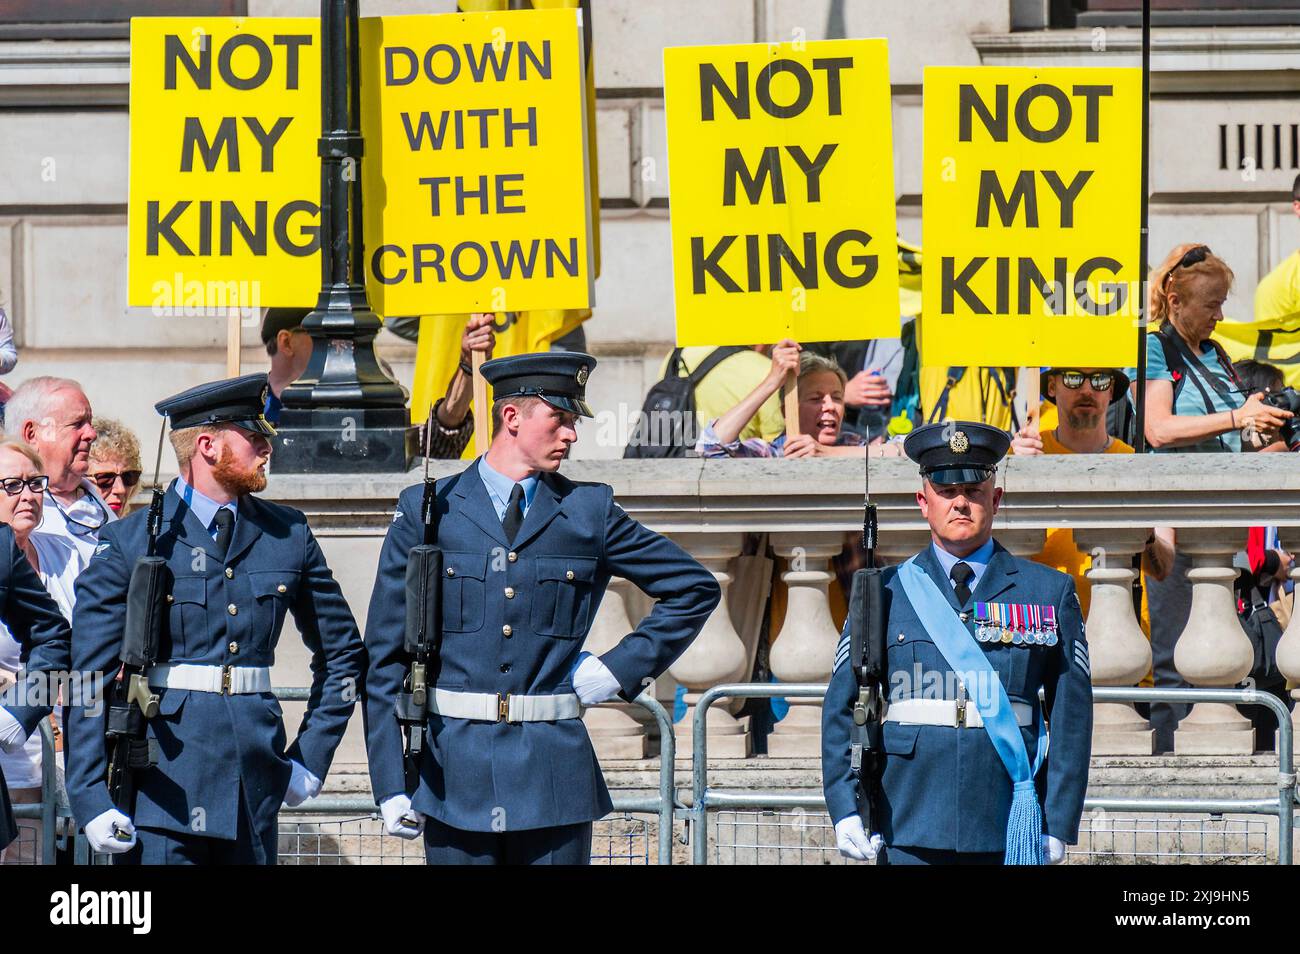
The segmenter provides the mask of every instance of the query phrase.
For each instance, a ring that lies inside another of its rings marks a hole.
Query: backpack
[[[695,400],[695,388],[704,377],[726,358],[746,350],[743,346],[715,348],[692,373],[685,374],[681,348],[675,349],[670,356],[663,379],[654,384],[648,392],[635,428],[623,455],[625,459],[653,459],[682,458],[693,455],[698,428]]]
[[[1220,343],[1212,338],[1208,340],[1234,387],[1227,387],[1201,363],[1199,359],[1176,334],[1168,329],[1168,325],[1163,325],[1153,333],[1159,342],[1168,369],[1173,379],[1173,397],[1171,408],[1176,409],[1179,395],[1190,379],[1200,394],[1207,414],[1217,413],[1212,399],[1203,382],[1208,382],[1210,386],[1224,396],[1229,392],[1244,394],[1245,389],[1228,355]],[[1226,451],[1228,447],[1219,435],[1219,446]],[[1194,365],[1196,373],[1189,373],[1189,365]]]

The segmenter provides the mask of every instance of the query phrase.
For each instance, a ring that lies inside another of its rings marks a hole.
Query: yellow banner
[[[373,308],[381,314],[418,314],[590,307],[593,281],[582,42],[578,11],[546,10],[370,18],[362,21],[362,74],[367,282]],[[371,188],[371,175],[383,179]]]
[[[885,40],[837,40],[829,41],[668,48],[663,53],[671,192],[671,224],[677,339],[680,346],[766,343],[789,337],[808,342],[897,336],[899,299],[889,73]]]
[[[128,303],[164,314],[189,314],[195,309],[314,305],[320,286],[319,234],[320,162],[315,149],[321,130],[319,19],[132,18],[131,39]]]
[[[1300,315],[1290,315],[1266,321],[1242,322],[1227,320],[1218,323],[1213,335],[1224,347],[1232,361],[1254,360],[1275,365],[1283,372],[1286,386],[1300,388]]]
[[[1054,365],[1127,366],[1136,350],[1140,203],[1140,70],[1131,68],[928,67],[924,70],[923,239],[927,265],[923,273],[921,359],[924,365],[959,366]]]

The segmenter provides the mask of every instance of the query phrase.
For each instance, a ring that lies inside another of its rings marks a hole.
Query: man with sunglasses
[[[147,510],[138,511],[107,528],[78,584],[72,653],[74,670],[111,680],[119,669],[133,570],[139,557],[152,552],[166,560],[170,581],[157,661],[145,672],[150,689],[158,695],[157,714],[148,720],[148,734],[157,747],[157,765],[137,772],[135,804],[129,814],[114,804],[106,784],[105,711],[73,706],[68,721],[67,787],[72,809],[93,848],[127,864],[275,864],[277,855],[277,817],[282,802],[293,807],[318,793],[353,712],[365,669],[365,652],[356,623],[303,513],[261,499],[274,431],[263,416],[268,387],[265,374],[200,385],[155,405],[170,421],[180,475],[164,495],[161,532],[150,547]],[[288,746],[280,704],[272,694],[271,674],[284,620],[292,614],[309,653],[313,683],[296,739]]]
[[[1057,424],[1041,434],[1027,425],[1018,432],[1012,443],[1013,452],[1019,456],[1050,454],[1133,454],[1134,448],[1107,432],[1107,413],[1110,403],[1124,400],[1130,381],[1122,370],[1111,368],[1076,368],[1052,367],[1041,371],[1040,388],[1045,400],[1055,405]],[[1057,569],[1074,577],[1083,613],[1086,619],[1090,604],[1090,585],[1086,574],[1091,567],[1091,559],[1076,547],[1071,528],[1053,528],[1048,530],[1043,549],[1032,558],[1037,562]],[[1148,578],[1164,580],[1173,559],[1172,531],[1158,527],[1149,538],[1142,556],[1142,569]],[[1139,613],[1144,631],[1149,632],[1149,620],[1144,604]]]

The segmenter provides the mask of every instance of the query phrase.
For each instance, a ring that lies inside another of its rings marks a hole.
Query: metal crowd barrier
[[[1293,830],[1297,783],[1293,760],[1293,743],[1290,713],[1282,702],[1268,693],[1246,689],[1194,689],[1093,687],[1093,702],[1199,702],[1262,705],[1270,709],[1279,721],[1276,745],[1279,767],[1277,799],[1113,798],[1086,799],[1084,809],[1129,812],[1267,815],[1278,819],[1278,864],[1292,864]],[[709,788],[707,758],[707,710],[722,699],[759,697],[808,698],[823,699],[827,686],[819,684],[726,684],[713,687],[703,694],[696,706],[693,725],[692,804],[684,812],[688,820],[693,865],[708,864],[709,813],[720,809],[807,810],[827,811],[823,795],[730,792]]]
[[[53,733],[48,719],[43,719],[39,726],[42,742],[42,770],[41,801],[37,804],[28,803],[12,805],[12,813],[15,819],[37,819],[41,821],[40,847],[41,864],[50,865],[55,864],[59,819],[71,817],[66,805],[66,793],[61,792]]]
[[[657,819],[658,853],[656,863],[669,866],[672,862],[675,780],[674,770],[675,737],[670,716],[661,704],[646,692],[642,692],[633,703],[649,711],[657,722],[660,734],[659,790],[656,797],[649,798],[621,795],[612,795],[613,813],[654,815]],[[317,797],[293,809],[281,808],[282,815],[301,816],[349,816],[355,821],[378,814],[373,798]],[[275,688],[275,696],[281,701],[308,702],[310,690],[306,688]],[[617,703],[608,703],[601,706],[611,706]]]

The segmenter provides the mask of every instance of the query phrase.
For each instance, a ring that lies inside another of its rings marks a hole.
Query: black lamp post
[[[393,473],[407,471],[417,448],[416,429],[410,425],[404,390],[378,364],[373,341],[383,325],[370,308],[364,283],[362,216],[359,47],[358,0],[321,0],[322,81],[321,195],[322,285],[316,308],[304,319],[303,328],[313,339],[313,352],[303,376],[283,390],[279,434],[274,440],[273,469],[279,473]]]

